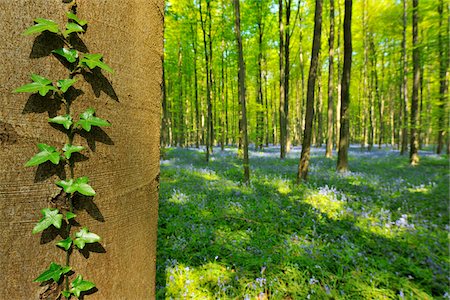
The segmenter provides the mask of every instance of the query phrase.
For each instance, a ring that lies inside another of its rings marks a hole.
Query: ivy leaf
[[[80,115],[80,119],[76,124],[76,126],[80,125],[84,130],[88,132],[91,130],[91,126],[111,126],[111,124],[107,121],[98,117],[94,116],[95,112],[96,111],[92,108],[88,108],[86,111],[81,114]]]
[[[69,298],[71,294],[70,291],[69,291],[63,290],[65,291],[61,291],[61,293],[65,298]]]
[[[52,225],[58,229],[61,228],[61,227],[63,216],[62,214],[59,214],[59,210],[57,209],[46,208],[41,210],[43,217],[35,226],[32,231],[33,234],[35,234],[42,231],[46,229]]]
[[[72,33],[75,32],[84,32],[84,30],[81,26],[77,24],[72,22],[68,22],[66,25],[66,30],[64,31],[64,35],[67,36]]]
[[[48,121],[48,122],[53,123],[60,124],[64,126],[64,128],[68,130],[73,123],[72,118],[70,115],[65,115],[61,116],[57,116],[53,118],[49,118]]]
[[[83,26],[87,24],[87,21],[79,19],[75,14],[71,12],[67,12],[66,15],[68,18],[74,21],[80,25],[81,26]]]
[[[86,66],[90,69],[95,69],[93,68],[98,67],[107,71],[111,73],[114,73],[113,69],[105,63],[102,61],[103,55],[101,54],[84,54],[84,57],[79,62]]]
[[[64,274],[68,273],[71,269],[71,267],[66,266],[62,266],[53,262],[52,262],[47,270],[45,271],[41,274],[35,279],[34,278],[34,282],[44,282],[48,280],[52,279],[56,282],[59,281],[60,277]]]
[[[71,237],[67,237],[66,239],[59,241],[56,245],[64,249],[66,250],[64,251],[68,251],[70,248],[72,244],[72,240]]]
[[[73,49],[68,49],[63,47],[55,50],[52,50],[52,52],[57,54],[65,58],[68,62],[73,63],[75,62],[78,57],[78,53],[77,50]]]
[[[62,80],[58,80],[57,85],[64,94],[77,80],[78,79],[64,79]]]
[[[64,152],[64,156],[65,154],[66,159],[70,159],[72,153],[79,152],[85,149],[85,147],[81,146],[74,146],[69,144],[65,144],[63,148],[62,149]]]
[[[14,90],[13,92],[17,93],[21,92],[34,93],[39,92],[40,96],[44,96],[51,90],[57,90],[55,89],[57,88],[52,85],[52,81],[44,77],[34,74],[32,74],[31,77],[33,81],[32,83],[26,84]]]
[[[71,194],[77,192],[84,195],[89,196],[93,196],[96,194],[92,187],[88,184],[89,180],[88,177],[80,177],[75,180],[71,179],[68,181],[62,180],[57,182],[56,185],[57,185],[63,188],[65,192]]]
[[[68,220],[72,219],[76,217],[76,214],[73,213],[69,211],[66,213],[66,220]]]
[[[95,284],[89,281],[83,279],[81,275],[78,275],[74,281],[71,284],[72,287],[69,292],[79,298],[81,294],[81,292],[89,291],[91,289],[95,287]]]
[[[30,27],[23,32],[23,35],[29,35],[42,32],[47,30],[54,33],[58,33],[59,29],[57,23],[52,20],[50,20],[42,18],[38,18],[33,21],[37,24]]]
[[[80,249],[83,249],[86,243],[95,243],[100,241],[102,239],[97,234],[90,232],[89,231],[86,227],[83,227],[80,231],[75,234],[76,239],[73,241],[76,246]]]
[[[41,143],[37,145],[38,149],[41,150],[41,151],[32,157],[25,165],[26,167],[35,166],[43,163],[49,160],[54,164],[56,165],[59,163],[60,159],[60,153],[53,147],[43,143]]]

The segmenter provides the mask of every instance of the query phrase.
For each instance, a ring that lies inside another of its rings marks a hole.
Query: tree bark
[[[285,94],[285,79],[284,56],[284,34],[283,11],[283,0],[279,0],[279,55],[280,85],[280,96],[279,115],[280,137],[280,158],[284,159],[286,155],[286,128],[287,124],[286,123],[287,115],[285,109]]]
[[[241,133],[243,142],[243,159],[244,175],[243,182],[248,183],[250,179],[248,148],[247,120],[246,109],[246,102],[245,75],[245,65],[244,61],[243,52],[242,40],[240,30],[240,5],[239,0],[234,0],[235,16],[235,31],[237,43],[238,51],[239,73],[238,71],[239,94],[239,100],[241,105],[242,125],[242,129]]]
[[[297,184],[307,180],[308,171],[310,156],[311,139],[314,115],[314,103],[315,83],[317,75],[317,70],[319,62],[319,55],[321,44],[322,18],[322,0],[316,0],[315,4],[314,27],[314,33],[311,58],[310,69],[308,79],[307,101],[306,106],[305,127],[303,137],[301,156],[299,162],[297,177]]]
[[[107,0],[103,1],[78,1],[77,15],[91,23],[88,30],[80,37],[91,53],[102,53],[107,64],[115,69],[113,76],[103,72],[101,77],[94,77],[89,83],[81,78],[73,86],[83,92],[72,104],[73,116],[92,106],[100,116],[108,119],[113,126],[100,129],[92,129],[86,138],[76,135],[74,144],[85,146],[85,153],[89,159],[75,164],[75,176],[89,176],[90,183],[97,193],[94,199],[87,199],[77,212],[77,221],[102,237],[101,246],[86,259],[78,250],[72,253],[71,264],[78,275],[82,274],[84,279],[95,282],[98,291],[85,298],[92,299],[154,299],[159,171],[159,149],[160,129],[163,40],[163,21],[164,3],[160,0],[143,1],[137,0],[125,2]],[[2,84],[0,98],[0,225],[0,290],[2,299],[39,299],[44,289],[32,281],[52,262],[65,264],[65,253],[55,247],[54,230],[34,235],[30,232],[40,218],[40,210],[51,205],[61,191],[54,183],[64,176],[64,170],[47,165],[35,168],[24,168],[24,163],[36,153],[35,143],[46,143],[61,149],[66,141],[66,135],[48,125],[47,118],[66,113],[65,109],[47,98],[29,94],[11,94],[12,90],[28,82],[32,72],[56,81],[69,72],[49,52],[61,46],[51,35],[23,37],[20,33],[32,25],[34,19],[40,17],[54,20],[62,26],[67,21],[65,5],[59,0],[46,0],[24,1],[1,1],[0,36],[2,47],[0,78]],[[121,26],[117,28],[115,20],[121,20]],[[135,82],[146,82],[144,86]]]
[[[418,10],[419,0],[413,0],[412,34],[413,42],[413,88],[411,106],[411,115],[410,124],[411,128],[410,151],[410,165],[416,165],[419,163],[418,148],[419,144],[417,132],[418,118],[418,105],[419,99],[418,99],[420,80],[420,54],[418,46]]]
[[[408,123],[408,90],[407,83],[408,77],[407,79],[408,69],[407,63],[406,42],[407,16],[407,0],[403,0],[403,26],[402,51],[403,70],[402,99],[402,134],[402,138],[400,154],[403,155],[406,153],[408,145],[407,131]]]
[[[332,157],[333,143],[333,96],[334,88],[333,84],[334,76],[334,31],[334,0],[330,0],[330,24],[329,47],[329,60],[328,93],[328,98],[327,121],[327,134],[326,155],[327,159]]]
[[[448,74],[448,59],[449,61],[448,53],[446,56],[443,39],[443,32],[446,29],[443,25],[443,0],[440,0],[438,5],[439,19],[439,33],[438,37],[439,57],[439,80],[440,84],[439,89],[438,120],[437,150],[436,148],[437,154],[441,154],[444,147],[445,136],[447,127],[445,119],[446,113],[446,106],[448,102],[447,94],[448,88],[448,84],[447,80]]]
[[[345,0],[344,32],[344,62],[342,80],[342,90],[341,119],[340,138],[337,165],[337,172],[348,172],[348,150],[350,137],[349,134],[349,123],[350,87],[352,57],[352,38],[351,31],[352,9],[352,0]]]

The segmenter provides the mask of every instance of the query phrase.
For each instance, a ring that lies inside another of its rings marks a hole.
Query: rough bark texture
[[[337,167],[337,172],[344,172],[348,171],[348,150],[350,138],[349,127],[350,129],[349,123],[350,87],[352,57],[352,37],[351,32],[352,10],[352,0],[345,0],[344,32],[344,60],[342,80],[342,90],[341,119],[341,123]]]
[[[308,79],[307,101],[306,106],[305,127],[303,137],[301,157],[299,163],[297,177],[297,183],[303,180],[306,181],[307,177],[310,157],[310,150],[312,134],[312,130],[314,117],[314,97],[315,85],[319,60],[320,45],[322,25],[322,0],[316,0],[315,8],[314,27],[314,35],[312,49],[310,68]]]
[[[89,159],[75,164],[75,176],[88,175],[98,195],[91,201],[85,201],[84,207],[78,211],[77,222],[102,236],[102,248],[91,249],[88,260],[75,250],[70,263],[76,272],[97,284],[98,291],[86,298],[91,299],[154,299],[158,183],[159,179],[159,145],[162,66],[163,0],[144,0],[122,1],[105,0],[101,1],[79,1],[78,16],[89,21],[88,32],[81,37],[90,53],[104,53],[105,61],[115,69],[114,76],[88,78],[90,84],[80,79],[74,86],[84,92],[72,104],[72,110],[76,116],[88,107],[95,107],[99,116],[106,118],[114,125],[103,130],[93,130],[84,138],[76,135],[75,143],[86,146],[84,153]],[[25,169],[24,163],[36,153],[35,143],[40,142],[62,147],[67,136],[48,124],[47,118],[63,112],[61,108],[43,98],[26,94],[11,94],[12,89],[30,82],[29,75],[33,72],[55,80],[68,73],[50,53],[46,42],[53,41],[39,36],[24,37],[20,33],[32,24],[32,20],[40,16],[64,23],[66,7],[60,0],[0,1],[1,48],[0,69],[0,234],[0,290],[2,299],[38,299],[43,288],[32,282],[52,261],[63,264],[66,256],[50,239],[56,237],[50,232],[32,235],[31,230],[40,217],[39,210],[51,206],[51,199],[61,191],[54,183],[64,172],[47,165]]]

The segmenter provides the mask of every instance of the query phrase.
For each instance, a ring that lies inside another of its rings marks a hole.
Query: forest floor
[[[397,151],[385,149],[366,152],[357,147],[350,149],[349,160],[351,172],[342,175],[335,172],[336,158],[328,159],[324,158],[324,149],[313,149],[308,184],[294,185],[300,151],[295,147],[284,161],[279,159],[279,148],[272,147],[259,151],[250,151],[251,183],[247,186],[241,184],[242,168],[235,148],[215,148],[209,165],[204,160],[204,150],[169,148],[161,165],[157,270],[157,299],[408,299],[442,299],[449,298],[449,167],[448,157],[421,151],[421,164],[415,167],[408,166],[408,156],[401,157]]]

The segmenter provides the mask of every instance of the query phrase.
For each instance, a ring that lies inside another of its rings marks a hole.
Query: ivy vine
[[[52,208],[48,207],[41,210],[42,217],[32,230],[33,234],[39,233],[52,226],[64,233],[67,238],[57,242],[56,246],[65,251],[65,263],[61,265],[54,262],[50,263],[48,268],[35,278],[35,282],[61,285],[65,283],[57,297],[64,296],[67,300],[74,296],[78,298],[95,287],[94,283],[84,279],[82,275],[78,275],[71,281],[75,272],[70,263],[71,255],[74,249],[83,249],[86,244],[97,243],[101,241],[101,236],[89,231],[88,227],[83,227],[77,232],[73,232],[72,227],[75,223],[76,214],[74,208],[74,202],[79,198],[73,198],[76,193],[87,196],[95,196],[96,192],[89,183],[89,178],[85,176],[75,178],[74,173],[74,158],[72,154],[82,152],[86,147],[73,144],[74,136],[84,131],[89,132],[93,126],[111,126],[108,121],[97,116],[93,108],[88,108],[78,116],[78,120],[74,119],[71,109],[72,100],[69,94],[69,89],[78,81],[76,77],[84,71],[98,68],[113,73],[113,69],[103,61],[103,54],[80,53],[71,43],[71,37],[86,32],[88,22],[79,18],[76,14],[76,1],[71,1],[69,10],[66,14],[67,20],[63,30],[57,22],[48,19],[38,18],[34,20],[34,25],[22,32],[25,36],[43,33],[47,31],[58,36],[63,43],[63,48],[53,49],[52,53],[63,61],[69,72],[66,78],[54,81],[37,74],[31,74],[31,82],[13,90],[17,93],[37,93],[50,98],[61,103],[65,106],[65,114],[48,119],[48,122],[62,126],[61,130],[66,133],[66,143],[61,149],[44,143],[37,144],[38,152],[24,165],[28,168],[49,162],[55,165],[67,165],[70,171],[68,177],[54,183],[64,191],[67,203],[67,207]]]

